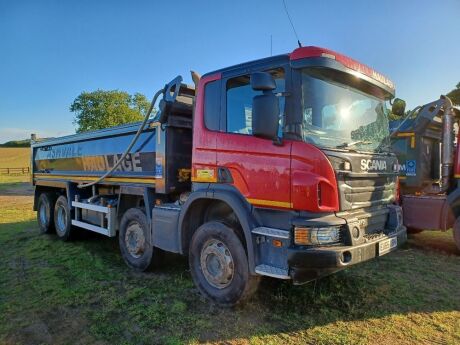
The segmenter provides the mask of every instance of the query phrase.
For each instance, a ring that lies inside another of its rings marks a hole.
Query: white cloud
[[[0,143],[2,143],[13,140],[20,140],[29,139],[32,133],[35,133],[39,137],[56,137],[71,134],[73,133],[70,131],[65,131],[42,130],[34,129],[12,128],[0,128]]]

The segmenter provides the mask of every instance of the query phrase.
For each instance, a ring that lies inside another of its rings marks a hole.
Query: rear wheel
[[[248,259],[243,245],[236,233],[234,229],[220,222],[212,221],[201,225],[193,236],[190,247],[189,254],[189,263],[192,277],[195,284],[203,295],[212,301],[222,306],[233,306],[243,301],[251,296],[257,289],[260,277],[251,275],[249,271]]]
[[[121,254],[126,264],[131,268],[138,271],[144,271],[150,268],[154,265],[161,254],[159,250],[154,250],[151,239],[149,223],[145,214],[140,208],[131,208],[126,211],[123,216],[120,223],[119,244]]]
[[[37,219],[39,227],[40,233],[44,234],[45,233],[51,233],[54,228],[54,196],[50,193],[42,193],[39,197],[37,207]]]
[[[71,211],[66,197],[61,195],[57,200],[54,209],[54,222],[57,236],[63,241],[67,241],[71,239],[72,228],[71,223]]]
[[[454,240],[459,251],[460,249],[460,216],[456,221],[453,227],[453,234]]]

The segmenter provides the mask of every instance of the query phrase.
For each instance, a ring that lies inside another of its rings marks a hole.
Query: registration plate
[[[378,244],[379,248],[378,252],[380,256],[385,254],[397,247],[397,237],[393,237],[379,242]]]

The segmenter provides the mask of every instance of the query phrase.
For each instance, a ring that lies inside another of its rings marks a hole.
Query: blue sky
[[[69,106],[80,92],[101,89],[121,89],[131,93],[142,92],[148,97],[179,73],[190,83],[189,69],[193,69],[201,73],[270,55],[270,34],[273,39],[273,55],[289,52],[296,48],[296,40],[284,11],[282,0],[182,1],[93,1],[0,0],[0,143],[7,140],[26,138],[33,132],[41,136],[63,135],[74,132]],[[303,45],[316,45],[326,47],[350,56],[386,75],[395,82],[398,96],[407,100],[410,107],[426,103],[451,90],[460,80],[460,43],[458,39],[460,30],[460,0],[350,1],[313,1],[285,0]]]

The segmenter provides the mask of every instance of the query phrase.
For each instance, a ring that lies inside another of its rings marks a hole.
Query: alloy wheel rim
[[[47,224],[47,210],[46,205],[42,204],[40,206],[39,213],[39,217],[42,224],[45,225]]]
[[[65,209],[61,204],[58,208],[57,219],[57,228],[58,232],[62,233],[66,233],[65,232],[67,221],[67,213]]]

